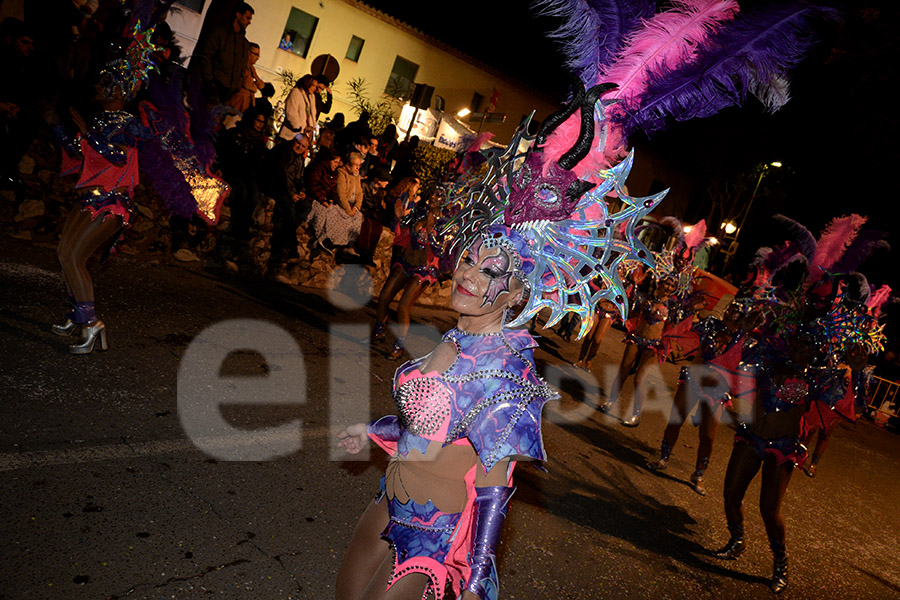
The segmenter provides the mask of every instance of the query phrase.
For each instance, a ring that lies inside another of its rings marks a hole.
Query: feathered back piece
[[[871,293],[866,303],[866,305],[870,313],[877,318],[880,314],[883,307],[888,301],[891,295],[891,288],[887,285],[882,285],[879,289]]]

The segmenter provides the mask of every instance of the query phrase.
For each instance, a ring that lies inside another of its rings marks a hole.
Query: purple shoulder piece
[[[453,409],[446,444],[466,436],[473,446],[486,470],[490,470],[498,461],[510,457],[544,460],[546,456],[541,438],[540,423],[543,406],[548,400],[557,398],[558,394],[537,376],[533,358],[534,340],[526,331],[505,330],[502,334],[476,335],[454,330],[446,336],[458,346],[458,359],[442,376],[443,381],[454,389]]]

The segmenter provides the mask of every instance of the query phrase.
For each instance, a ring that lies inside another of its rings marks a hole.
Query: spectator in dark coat
[[[300,224],[305,221],[310,209],[310,203],[306,196],[303,179],[305,161],[310,145],[310,139],[304,134],[298,133],[292,141],[276,145],[270,152],[264,162],[261,182],[264,186],[264,192],[275,201],[271,242],[271,259],[273,263],[282,263],[286,260],[298,258],[296,231]]]
[[[223,178],[232,188],[228,198],[231,214],[231,229],[233,237],[240,242],[250,241],[250,226],[253,213],[258,204],[259,188],[257,180],[262,162],[266,152],[265,137],[266,116],[254,107],[245,111],[242,117],[234,127],[221,134],[216,143],[218,163]]]
[[[337,171],[342,163],[341,159],[327,147],[320,147],[313,161],[307,168],[305,177],[306,193],[309,200],[328,205],[338,202],[336,184],[337,186]]]
[[[245,2],[240,2],[235,7],[231,21],[216,28],[204,38],[195,50],[190,66],[201,80],[204,96],[208,104],[213,105],[223,104],[242,87],[244,69],[249,62],[250,44],[245,35],[254,13],[253,8]]]

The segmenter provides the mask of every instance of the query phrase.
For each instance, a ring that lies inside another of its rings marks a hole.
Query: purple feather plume
[[[776,214],[772,218],[776,225],[783,229],[788,241],[805,257],[807,261],[811,261],[815,253],[817,245],[816,239],[810,231],[804,226],[798,222],[790,218],[780,214]]]
[[[561,40],[562,52],[566,59],[566,66],[569,71],[580,78],[587,88],[596,84],[599,66],[611,64],[630,33],[637,29],[642,19],[649,18],[654,14],[656,3],[652,0],[535,0],[531,6],[539,15],[552,17],[561,20],[559,28],[547,34],[554,39]]]
[[[191,188],[185,180],[184,176],[175,166],[171,152],[165,149],[161,139],[157,137],[152,139],[141,148],[141,168],[153,188],[159,195],[162,201],[171,212],[183,218],[191,218],[197,210],[197,203],[192,194]]]
[[[717,31],[699,51],[696,58],[689,58],[673,70],[666,69],[651,73],[646,92],[612,118],[621,121],[627,136],[640,128],[648,133],[664,129],[671,120],[681,121],[713,115],[725,108],[742,104],[749,92],[768,102],[769,109],[775,109],[786,100],[786,73],[798,64],[817,40],[815,33],[825,22],[839,19],[838,12],[831,8],[815,6],[801,0],[792,0],[759,6],[750,6]]]
[[[886,240],[887,236],[887,232],[868,230],[862,230],[857,235],[853,242],[848,246],[839,260],[831,268],[832,272],[841,273],[856,271],[873,252],[881,249],[890,250],[890,246]]]

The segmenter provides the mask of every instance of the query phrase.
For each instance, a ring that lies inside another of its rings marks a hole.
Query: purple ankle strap
[[[95,304],[92,300],[88,302],[76,302],[74,305],[71,320],[80,324],[85,324],[96,320],[95,308]]]
[[[495,486],[483,488],[475,488],[476,496],[474,503],[474,527],[473,546],[468,558],[471,573],[465,590],[474,594],[482,600],[495,600],[499,593],[499,582],[496,567],[495,551],[505,517],[509,500],[515,491],[515,487]]]

